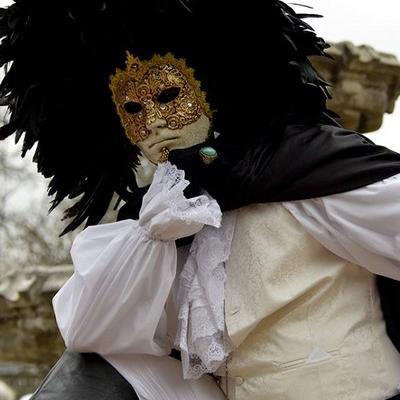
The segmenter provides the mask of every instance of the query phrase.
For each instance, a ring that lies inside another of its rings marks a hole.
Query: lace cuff
[[[222,214],[216,201],[207,195],[203,195],[193,198],[187,199],[184,195],[184,189],[190,184],[184,177],[184,171],[178,169],[170,163],[166,162],[158,166],[154,176],[153,182],[143,199],[142,207],[140,211],[139,220],[139,225],[146,230],[151,238],[161,240],[175,240],[179,238],[192,235],[198,232],[205,225],[219,227],[221,222]]]

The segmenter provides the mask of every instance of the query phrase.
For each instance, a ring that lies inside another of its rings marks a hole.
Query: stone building
[[[332,84],[332,93],[333,97],[328,106],[341,116],[341,122],[348,129],[355,130],[362,133],[366,133],[376,131],[381,127],[384,115],[394,111],[395,103],[400,93],[400,63],[394,55],[379,52],[368,46],[355,46],[349,42],[332,44],[328,52],[334,59],[318,58],[313,60],[316,67],[320,70],[322,75]]]
[[[0,278],[0,378],[16,389],[19,394],[28,393],[36,387],[63,350],[63,344],[56,327],[51,305],[51,298],[72,273],[72,266],[45,267],[41,266],[12,271]],[[345,127],[365,133],[377,130],[381,126],[384,113],[391,113],[394,109],[395,102],[400,93],[400,64],[393,55],[378,52],[368,46],[357,47],[348,42],[333,44],[329,51],[336,61],[315,58],[313,61],[324,77],[332,83],[333,98],[328,106],[342,116],[342,122]]]

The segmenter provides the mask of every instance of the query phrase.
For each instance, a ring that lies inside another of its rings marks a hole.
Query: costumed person
[[[72,248],[75,273],[53,300],[57,321],[68,349],[37,391],[32,399],[181,399],[225,398],[234,399],[316,399],[382,400],[399,398],[400,368],[400,318],[398,309],[400,270],[400,209],[397,198],[400,188],[400,155],[340,127],[326,107],[327,85],[308,61],[310,55],[325,55],[326,44],[303,19],[314,15],[299,14],[279,0],[241,4],[223,0],[69,1],[18,1],[0,14],[1,62],[9,66],[1,87],[2,103],[9,106],[10,122],[0,129],[0,138],[24,136],[23,155],[37,143],[34,159],[40,172],[50,179],[49,190],[55,208],[67,197],[78,200],[65,214],[71,221],[65,233],[85,223]],[[115,192],[123,203],[119,210],[119,222],[98,226]],[[169,357],[172,347],[180,351],[181,362]]]

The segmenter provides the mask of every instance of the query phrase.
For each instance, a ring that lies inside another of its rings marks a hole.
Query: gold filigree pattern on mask
[[[126,70],[118,70],[111,77],[110,87],[120,120],[128,137],[134,144],[146,138],[150,133],[149,127],[158,120],[163,120],[168,128],[172,130],[177,130],[196,121],[204,114],[211,119],[212,113],[206,99],[206,95],[201,89],[200,82],[195,79],[194,70],[188,67],[183,59],[178,59],[169,53],[165,56],[155,55],[149,60],[142,61],[127,52]]]

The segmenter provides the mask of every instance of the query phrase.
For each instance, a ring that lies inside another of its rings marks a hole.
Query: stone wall
[[[63,342],[58,332],[52,309],[51,300],[55,293],[72,273],[72,266],[45,267],[41,266],[12,271],[0,278],[0,379],[7,383],[21,395],[33,391],[64,350]]]
[[[394,55],[379,52],[368,46],[356,46],[349,42],[343,42],[332,45],[328,52],[334,59],[318,58],[313,59],[314,64],[325,78],[332,84],[332,92],[333,98],[329,103],[329,107],[341,116],[343,124],[346,128],[364,133],[376,131],[381,127],[384,114],[393,112],[396,100],[400,93],[400,64]]]

